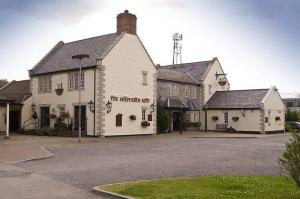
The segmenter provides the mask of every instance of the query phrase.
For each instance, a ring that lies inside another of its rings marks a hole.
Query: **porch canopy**
[[[197,100],[187,99],[189,100],[184,101],[179,99],[173,98],[168,98],[164,101],[161,101],[161,106],[168,109],[182,109],[186,111],[198,111],[200,110],[200,106]]]
[[[10,108],[9,107],[10,103],[14,103],[15,101],[15,100],[5,95],[0,93],[0,106],[3,105],[7,106],[6,107],[6,131],[5,138],[9,138],[9,113],[10,109],[9,111]]]

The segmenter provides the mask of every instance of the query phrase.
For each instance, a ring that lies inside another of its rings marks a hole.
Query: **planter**
[[[65,89],[60,88],[56,88],[58,89],[55,89],[56,94],[59,96],[61,96],[63,94],[63,90]]]
[[[70,114],[67,112],[65,112],[61,114],[61,117],[66,119],[70,118]]]
[[[56,119],[57,118],[56,114],[50,114],[50,118],[52,119]]]
[[[227,82],[228,81],[222,80],[221,80],[218,82],[220,86],[225,86]]]
[[[129,116],[130,120],[136,120],[136,116],[135,115],[131,115]]]
[[[219,119],[218,116],[212,116],[212,120],[217,121]]]
[[[151,125],[150,124],[148,121],[142,121],[141,124],[141,126],[145,128]]]
[[[239,119],[239,117],[232,117],[233,122],[234,121],[238,121]]]

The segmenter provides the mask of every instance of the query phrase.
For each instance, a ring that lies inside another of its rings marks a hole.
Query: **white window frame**
[[[79,84],[79,72],[72,72],[74,73],[69,73],[68,76],[68,89],[71,90],[78,90],[78,88],[80,83],[80,88],[83,89],[84,89],[85,85],[85,75],[83,71],[81,74],[81,79]]]
[[[186,98],[190,97],[190,86],[188,85],[184,85],[184,94]]]
[[[52,76],[41,76],[40,78],[39,76],[38,83],[38,93],[51,93],[52,91]]]
[[[192,99],[196,99],[197,97],[197,89],[196,88],[198,87],[192,86],[191,87],[191,97]]]
[[[225,124],[229,124],[229,113],[228,112],[224,112],[224,122]]]
[[[146,121],[146,109],[143,108],[142,111],[142,121]]]

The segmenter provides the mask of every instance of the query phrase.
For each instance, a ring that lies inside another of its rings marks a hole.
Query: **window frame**
[[[52,76],[40,76],[38,79],[38,93],[51,93],[52,91]]]
[[[73,72],[68,74],[68,90],[79,90],[79,85],[81,90],[83,90],[85,87],[85,73],[83,72],[81,72],[81,77],[79,81],[79,72]]]

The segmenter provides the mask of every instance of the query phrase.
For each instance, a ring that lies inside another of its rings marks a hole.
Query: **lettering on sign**
[[[146,97],[148,98],[131,97],[124,96],[120,97],[114,96],[109,97],[111,98],[111,101],[129,102],[133,102],[138,103],[142,102],[143,103],[148,103],[150,102],[150,98]]]

